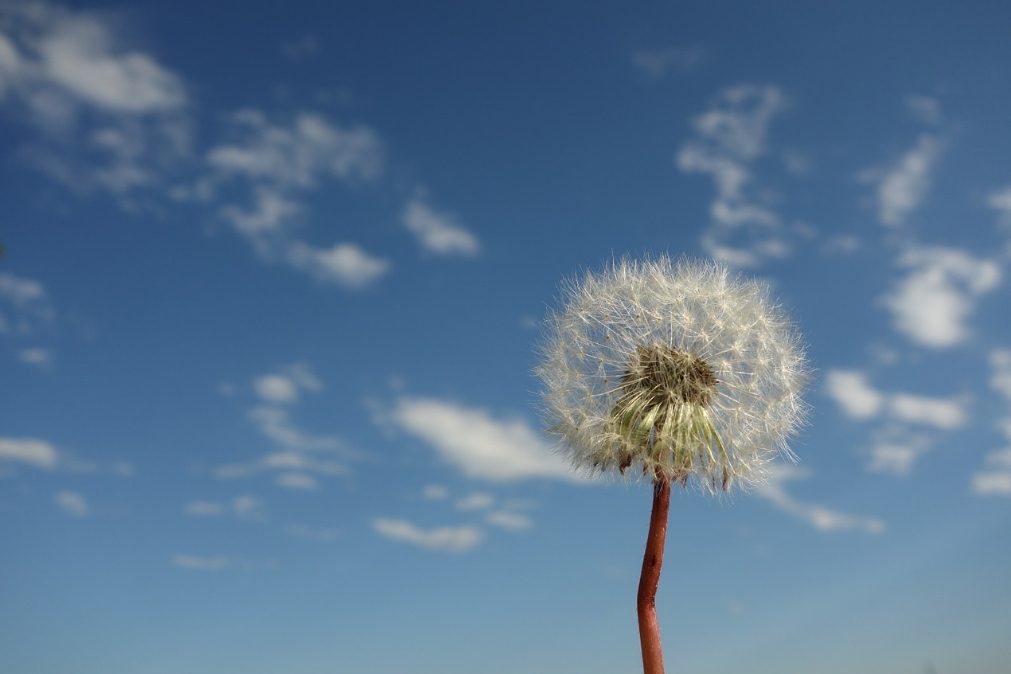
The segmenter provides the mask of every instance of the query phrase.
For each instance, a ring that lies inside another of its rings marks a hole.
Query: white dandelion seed
[[[692,480],[709,492],[728,491],[733,485],[748,486],[765,481],[767,464],[778,455],[792,456],[786,443],[806,415],[801,395],[807,376],[803,349],[796,332],[763,283],[734,276],[717,263],[682,260],[675,263],[665,256],[643,261],[622,261],[563,285],[563,307],[549,318],[542,360],[537,372],[544,384],[544,403],[551,427],[575,465],[596,472],[639,470],[654,481],[653,506],[636,601],[644,674],[663,674],[664,668],[655,604],[663,558],[672,482],[685,486]]]
[[[807,376],[803,349],[794,328],[760,281],[740,279],[718,264],[660,257],[644,261],[618,261],[603,271],[563,284],[564,307],[549,318],[542,362],[536,371],[544,383],[544,404],[554,433],[576,466],[599,472],[635,467],[651,478],[666,478],[684,485],[692,478],[707,491],[727,491],[733,484],[746,487],[766,480],[765,466],[778,455],[792,456],[786,443],[806,415],[801,395]]]

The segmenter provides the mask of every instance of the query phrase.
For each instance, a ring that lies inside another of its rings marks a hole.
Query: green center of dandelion
[[[640,460],[645,471],[653,471],[656,476],[665,475],[684,484],[692,473],[699,468],[709,475],[721,475],[724,489],[728,486],[731,472],[727,452],[714,426],[708,409],[715,395],[718,382],[712,367],[701,358],[684,350],[664,345],[639,346],[622,376],[619,399],[613,407],[612,414],[621,445],[619,469],[622,473],[634,460]]]

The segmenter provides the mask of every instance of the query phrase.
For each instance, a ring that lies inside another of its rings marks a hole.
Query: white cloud
[[[254,497],[247,495],[242,495],[235,497],[232,501],[232,507],[233,511],[237,516],[246,518],[253,517],[259,514],[262,508],[262,503]]]
[[[957,398],[935,398],[902,392],[886,393],[874,388],[864,372],[832,369],[827,372],[826,379],[826,391],[840,406],[844,414],[854,419],[867,420],[884,414],[897,421],[929,426],[944,430],[950,430],[964,426],[968,420],[966,400]]]
[[[784,487],[787,482],[808,478],[810,474],[797,467],[783,464],[775,464],[770,467],[770,479],[767,484],[757,487],[755,493],[759,497],[767,501],[782,512],[805,521],[817,529],[824,532],[850,530],[856,530],[871,534],[879,534],[885,532],[886,524],[878,518],[851,515],[830,509],[821,505],[800,501],[787,493]]]
[[[377,518],[372,522],[374,530],[382,536],[398,542],[407,543],[428,549],[456,553],[462,553],[468,551],[480,543],[483,537],[483,533],[479,528],[472,526],[442,527],[427,529],[420,528],[405,520],[384,518]]]
[[[174,554],[171,561],[175,565],[188,570],[209,571],[217,571],[225,569],[231,566],[232,562],[228,558],[221,556],[199,556],[184,554]]]
[[[532,526],[532,521],[528,516],[518,513],[502,510],[487,513],[485,521],[489,524],[512,531],[520,531],[528,529]]]
[[[829,370],[826,376],[826,391],[840,406],[845,414],[851,418],[858,419],[867,419],[876,416],[884,406],[884,396],[869,383],[866,374],[854,371],[834,370]]]
[[[1011,470],[1006,471],[992,472],[979,472],[973,475],[972,480],[972,491],[978,495],[998,495],[1011,496]]]
[[[20,277],[0,271],[0,296],[18,306],[24,306],[45,299],[46,294],[42,284],[34,280]]]
[[[402,221],[405,226],[418,240],[424,249],[435,254],[446,255],[457,254],[469,256],[476,255],[480,250],[480,245],[476,237],[461,225],[452,214],[435,211],[420,198],[413,198],[405,206],[402,213]]]
[[[932,443],[932,435],[915,431],[903,423],[891,423],[874,432],[868,451],[869,459],[866,467],[870,472],[883,473],[903,477],[910,474],[915,464],[923,454],[930,450]]]
[[[51,470],[56,467],[59,459],[59,453],[51,444],[43,440],[35,438],[8,438],[0,437],[0,464],[7,462],[22,463],[47,470]]]
[[[263,405],[253,408],[249,413],[249,418],[262,434],[270,439],[280,446],[291,451],[335,450],[343,448],[343,444],[337,437],[330,435],[317,435],[308,433],[300,429],[292,420],[290,411],[272,406]]]
[[[319,481],[313,476],[309,474],[292,472],[293,473],[283,473],[277,476],[276,483],[280,486],[288,489],[308,491],[319,489]]]
[[[962,427],[967,423],[968,417],[964,402],[953,399],[937,399],[903,393],[896,393],[891,396],[890,403],[891,412],[897,420],[931,426],[945,430],[950,430]]]
[[[1001,278],[1001,270],[998,264],[990,260],[975,257],[963,250],[939,247],[907,249],[898,259],[898,265],[909,271],[883,299],[884,306],[891,312],[894,328],[920,345],[936,349],[951,347],[964,342],[971,333],[966,323],[974,310],[976,299],[995,288]]]
[[[993,210],[997,212],[1000,222],[1007,227],[1011,227],[1011,185],[1000,189],[996,190],[988,195],[986,203]]]
[[[29,335],[41,326],[52,321],[55,316],[55,312],[50,305],[45,288],[39,281],[0,271],[0,309],[4,309],[6,313],[0,313],[0,335],[7,334]]]
[[[52,353],[47,349],[39,347],[33,347],[20,350],[18,353],[18,360],[23,363],[29,365],[43,369],[50,367],[53,361]]]
[[[993,349],[988,356],[989,363],[992,369],[992,374],[989,382],[992,389],[1000,394],[1011,404],[1011,350],[1001,349]]]
[[[780,89],[774,86],[741,85],[726,89],[718,96],[711,108],[693,119],[694,138],[683,145],[677,156],[678,167],[682,172],[708,174],[714,182],[716,196],[710,207],[710,227],[703,233],[702,244],[709,254],[729,265],[740,267],[756,267],[766,260],[781,258],[790,254],[791,246],[779,215],[760,196],[761,190],[754,187],[750,165],[765,153],[768,128],[774,118],[785,108],[786,100]]]
[[[286,257],[289,264],[295,268],[304,271],[320,282],[331,283],[350,289],[359,289],[371,285],[387,273],[391,266],[388,260],[371,255],[357,245],[349,243],[338,243],[329,248],[319,248],[297,241],[288,246]]]
[[[90,512],[90,508],[88,502],[85,497],[76,492],[70,491],[59,491],[54,498],[56,503],[63,511],[72,516],[80,518],[87,516]]]
[[[297,385],[290,379],[282,375],[272,374],[259,377],[254,381],[254,388],[258,396],[266,402],[277,403],[291,403],[297,401],[299,395]]]
[[[980,495],[1004,495],[1011,496],[1011,446],[1003,449],[992,451],[987,455],[984,467],[973,475],[971,485],[973,493]],[[993,372],[989,382],[991,388],[1001,396],[1011,407],[1011,350],[1001,349],[993,349],[989,355],[989,362]],[[1011,443],[1011,408],[1009,408],[1004,417],[998,420],[997,425],[1007,441]]]
[[[230,503],[226,505],[219,502],[200,500],[192,501],[184,505],[183,512],[188,515],[199,517],[217,517],[229,512],[240,518],[256,518],[261,512],[263,507],[261,502],[254,497],[247,495],[241,495],[233,498]]]
[[[508,481],[524,479],[543,478],[580,482],[582,478],[557,454],[553,452],[550,445],[522,419],[499,420],[494,418],[484,409],[467,407],[443,400],[420,398],[400,398],[389,415],[389,421],[432,446],[443,460],[470,477],[494,481]]]
[[[918,138],[916,144],[892,165],[884,169],[870,169],[861,173],[859,177],[861,181],[874,185],[878,219],[886,226],[895,227],[903,224],[910,214],[920,206],[929,192],[933,170],[941,155],[943,145],[935,135],[925,133]]]
[[[636,51],[632,54],[631,61],[633,65],[650,78],[659,79],[671,73],[691,70],[699,66],[705,59],[705,52],[697,47],[668,47],[664,48],[641,50]]]
[[[475,492],[456,500],[455,505],[457,510],[466,511],[472,511],[488,509],[494,504],[495,500],[493,495],[485,492]]]
[[[181,79],[149,54],[130,47],[125,40],[126,31],[117,30],[117,25],[97,13],[67,10],[48,3],[36,2],[7,7],[5,31],[0,49],[0,94],[13,93],[36,114],[51,122],[64,122],[77,106],[85,106],[112,113],[138,114],[175,111],[187,103],[186,89]]]

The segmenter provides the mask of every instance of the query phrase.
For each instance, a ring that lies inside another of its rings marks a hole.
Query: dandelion
[[[621,262],[563,285],[563,307],[549,318],[542,360],[537,372],[544,384],[544,406],[551,428],[575,466],[595,473],[641,474],[654,482],[653,506],[638,595],[639,626],[645,674],[663,674],[663,664],[655,609],[672,484],[693,485],[714,494],[764,482],[768,463],[780,455],[792,456],[786,442],[801,423],[805,410],[801,395],[806,378],[804,352],[794,328],[761,282],[739,278],[715,263],[660,258]]]

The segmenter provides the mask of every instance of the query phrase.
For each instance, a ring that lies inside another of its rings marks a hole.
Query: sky
[[[988,674],[1011,671],[1011,164],[1010,10],[1005,3],[552,2],[197,3],[0,3],[0,670],[14,674],[614,673],[640,668],[634,600],[652,493],[642,481],[588,480],[573,472],[543,430],[535,369],[544,316],[558,303],[560,282],[624,256],[706,256],[766,282],[803,335],[813,375],[806,396],[812,414],[766,486],[716,499],[694,490],[675,493],[657,606],[669,670],[698,672]]]

